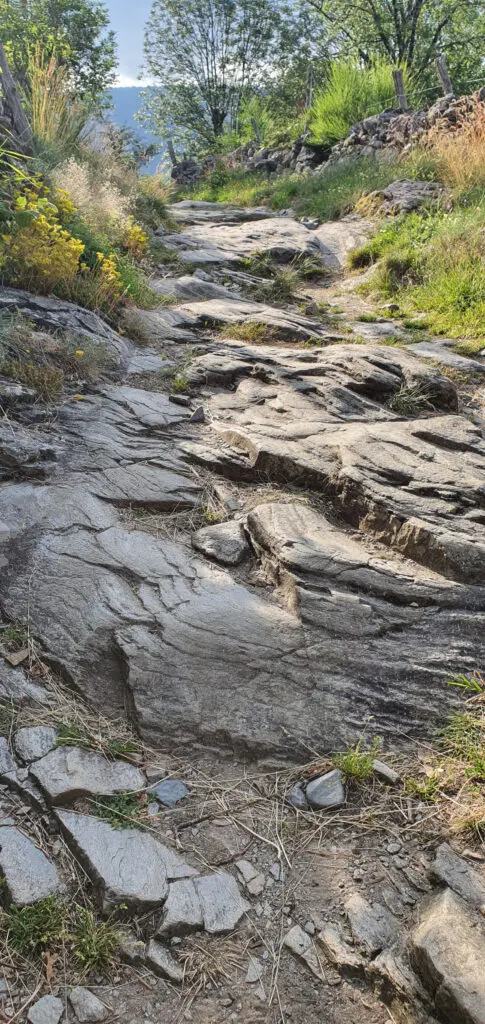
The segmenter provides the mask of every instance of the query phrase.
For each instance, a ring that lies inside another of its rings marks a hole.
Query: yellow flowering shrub
[[[62,223],[71,221],[77,212],[77,208],[72,201],[69,193],[67,190],[59,188],[54,191],[54,201],[57,208],[59,219]]]
[[[44,291],[54,289],[57,284],[72,281],[78,270],[80,258],[84,250],[84,244],[63,229],[45,213],[41,213],[31,220],[28,226],[18,228],[9,235],[2,235],[2,261],[10,281],[24,287]]]
[[[145,231],[135,221],[133,217],[129,217],[125,224],[121,242],[123,248],[129,252],[136,258],[142,257],[148,251],[148,237]]]

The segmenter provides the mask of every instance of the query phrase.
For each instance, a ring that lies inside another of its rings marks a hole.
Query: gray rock
[[[14,739],[14,744],[16,752],[23,761],[28,763],[37,760],[41,758],[51,751],[56,745],[57,737],[57,731],[53,728],[46,726],[35,726],[19,729],[16,733]]]
[[[145,963],[146,957],[146,945],[145,941],[139,938],[131,929],[124,928],[119,931],[119,936],[120,940],[119,949],[122,960],[134,966],[141,966]]]
[[[164,916],[157,932],[158,936],[170,938],[174,936],[183,936],[202,929],[204,925],[201,903],[194,882],[190,879],[184,879],[172,883],[169,887],[168,896],[164,908]]]
[[[114,829],[109,824],[88,815],[60,810],[56,813],[68,843],[83,864],[95,887],[100,908],[108,912],[124,903],[130,912],[143,912],[159,907],[168,895],[168,880],[192,876],[196,871],[184,862],[172,851],[149,834],[136,829]]]
[[[240,859],[235,862],[235,865],[243,880],[246,884],[250,882],[258,876],[258,870],[248,861],[244,859]]]
[[[245,982],[252,984],[259,982],[263,976],[264,970],[264,964],[257,958],[253,956],[250,956]]]
[[[186,785],[178,779],[166,779],[159,783],[151,792],[161,804],[167,807],[173,807],[184,798],[189,795],[189,791]]]
[[[143,790],[146,785],[145,777],[140,770],[124,761],[109,762],[102,755],[75,747],[66,745],[57,747],[30,767],[30,771],[52,804],[56,806],[71,803],[80,797],[90,795],[112,795],[119,792]]]
[[[194,879],[194,885],[201,905],[205,931],[214,934],[226,933],[234,929],[243,916],[250,908],[248,902],[242,898],[237,882],[231,874],[221,873],[209,875]]]
[[[311,780],[307,785],[305,793],[307,801],[313,808],[320,809],[328,809],[341,806],[345,803],[345,791],[341,773],[337,768],[321,776]]]
[[[430,998],[421,985],[418,978],[402,955],[386,948],[369,963],[365,965],[366,974],[372,978],[385,983],[386,989],[390,989],[398,998],[405,1000],[413,1005],[420,1001],[428,1008]]]
[[[428,903],[424,911],[419,925],[413,934],[411,954],[414,967],[424,985],[434,998],[436,1013],[442,1020],[455,1024],[485,1024],[485,974],[483,968],[485,953],[485,933],[482,925],[467,908],[465,903],[448,889]]]
[[[130,343],[119,335],[97,314],[73,303],[54,298],[34,294],[24,291],[2,287],[0,298],[0,309],[15,315],[21,314],[28,321],[43,329],[56,332],[66,330],[85,337],[94,345],[104,345],[113,363],[122,366],[127,362],[133,349]]]
[[[266,879],[264,873],[259,873],[246,884],[246,888],[251,895],[257,896],[261,894],[265,887]]]
[[[201,528],[191,538],[193,546],[207,556],[225,565],[236,565],[243,561],[249,552],[249,547],[241,524],[234,521],[229,521]]]
[[[30,905],[41,899],[61,892],[63,888],[61,880],[55,867],[30,839],[16,828],[10,827],[0,827],[0,870],[8,903],[12,903],[20,907]]]
[[[57,997],[50,995],[46,995],[36,1002],[28,1011],[27,1020],[32,1024],[59,1024],[64,1011],[64,1006],[62,1001]]]
[[[400,779],[399,773],[392,768],[392,767],[378,759],[374,759],[372,767],[375,774],[386,782],[392,785],[396,784]]]
[[[146,962],[151,969],[160,976],[169,978],[172,981],[179,983],[183,981],[184,973],[182,966],[177,962],[166,948],[155,940],[153,938],[148,944],[146,952]]]
[[[284,937],[284,944],[295,956],[304,961],[310,970],[318,980],[325,982],[326,978],[312,939],[299,925],[294,925]]]
[[[72,989],[69,994],[69,1000],[74,1011],[77,1019],[82,1024],[85,1022],[99,1022],[105,1020],[110,1013],[108,1007],[92,992],[86,988],[79,986]]]
[[[345,909],[353,936],[357,943],[366,951],[369,956],[373,956],[384,948],[393,944],[398,935],[398,923],[393,915],[384,907],[377,903],[371,904],[359,894],[354,894],[345,902]]]
[[[297,809],[303,810],[308,808],[308,805],[304,790],[301,784],[297,783],[285,794],[285,802]]]
[[[364,965],[363,958],[350,947],[345,941],[340,931],[335,925],[328,923],[324,923],[321,929],[317,934],[317,939],[329,961],[337,967],[350,972],[362,973]]]
[[[431,867],[431,872],[434,878],[445,884],[456,893],[468,902],[478,908],[485,906],[485,879],[464,860],[446,843],[442,843],[437,849],[434,862]]]
[[[6,737],[0,735],[0,780],[4,781],[5,777],[16,775],[17,767],[11,754]]]
[[[22,700],[35,702],[42,704],[46,702],[47,698],[45,690],[31,680],[27,678],[22,669],[16,669],[9,667],[4,660],[0,658],[0,698],[15,701]]]

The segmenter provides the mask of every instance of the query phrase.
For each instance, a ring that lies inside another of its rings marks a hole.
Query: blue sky
[[[140,84],[137,79],[143,60],[143,45],[144,27],[151,9],[152,0],[104,0],[109,12],[111,20],[111,26],[117,35],[119,60],[119,74],[118,85],[128,86]]]

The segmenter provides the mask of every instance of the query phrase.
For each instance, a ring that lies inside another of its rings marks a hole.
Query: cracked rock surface
[[[290,218],[184,203],[177,212],[182,230],[166,236],[166,243],[202,262],[200,245],[211,253],[207,270],[158,281],[179,304],[141,314],[172,368],[182,365],[188,394],[170,394],[170,384],[151,389],[158,372],[156,351],[126,378],[92,387],[81,402],[64,402],[52,427],[31,427],[20,410],[17,430],[0,432],[4,484],[0,490],[2,610],[11,622],[29,619],[31,632],[54,667],[80,691],[110,714],[130,713],[143,738],[164,747],[223,743],[251,753],[343,748],[358,739],[369,716],[377,734],[399,745],[411,736],[430,733],[457,696],[443,685],[447,677],[479,664],[485,653],[485,446],[479,425],[460,411],[455,384],[434,365],[403,347],[377,343],[388,331],[399,340],[401,328],[393,322],[361,324],[365,343],[354,344],[344,325],[298,307],[254,300],[247,289],[254,278],[237,263],[260,249],[281,260],[310,255],[340,268],[346,251],[370,230],[356,216],[312,230]],[[21,294],[17,305],[56,325],[66,305]],[[233,498],[218,523],[205,520],[207,494],[231,483]],[[188,523],[186,528],[162,531],[149,528],[150,517]],[[422,407],[403,414],[401,401],[418,389]],[[120,338],[119,363],[133,358],[134,346]],[[0,686],[14,691],[23,678],[10,672]],[[2,302],[10,309],[16,294],[5,289]],[[105,326],[100,331],[115,346],[117,335]]]

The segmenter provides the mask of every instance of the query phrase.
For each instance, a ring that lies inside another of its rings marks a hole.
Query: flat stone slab
[[[15,733],[14,744],[16,752],[21,759],[27,763],[40,759],[50,752],[56,746],[57,738],[57,732],[54,728],[46,726],[23,727]]]
[[[57,894],[64,889],[56,868],[29,838],[16,828],[9,826],[0,828],[0,873],[3,879],[4,887],[8,902],[20,907],[30,905],[49,896]]]
[[[201,906],[204,925],[204,929],[211,934],[219,934],[228,932],[234,929],[243,916],[250,908],[250,904],[242,897],[237,883],[233,876],[227,873],[219,873],[194,879],[194,884]]]
[[[199,224],[210,223],[231,224],[255,221],[275,216],[266,207],[248,208],[238,208],[232,204],[192,200],[183,200],[169,206],[169,212],[172,218],[181,224]]]
[[[447,889],[433,900],[424,910],[421,921],[412,937],[412,957],[413,965],[424,985],[434,998],[437,1016],[451,1024],[485,1024],[485,932],[483,924],[451,890]]]
[[[140,770],[124,761],[110,762],[97,753],[66,745],[57,747],[31,767],[30,771],[52,804],[56,806],[71,803],[79,797],[93,795],[107,796],[122,792],[143,790],[146,784],[145,776]]]
[[[183,879],[170,884],[168,895],[164,908],[164,916],[157,933],[160,937],[169,938],[175,936],[183,936],[203,929],[204,923],[201,902],[194,883],[191,879]]]
[[[189,789],[182,781],[174,779],[166,779],[156,785],[151,792],[156,799],[163,805],[170,808],[176,806],[176,804],[189,795]]]
[[[311,780],[307,785],[305,795],[308,802],[314,809],[329,809],[341,806],[345,803],[345,791],[341,772],[337,768],[323,775]]]
[[[431,868],[431,873],[436,879],[445,884],[457,894],[477,908],[485,907],[485,879],[450,847],[447,843],[443,843],[437,848],[434,861]]]
[[[106,912],[125,904],[131,912],[144,912],[155,908],[163,903],[168,894],[168,881],[191,876],[197,874],[196,870],[188,865],[172,851],[149,834],[137,829],[114,829],[108,824],[93,816],[58,810],[57,816],[68,843],[83,864],[96,888],[99,905]]]
[[[35,702],[41,704],[45,703],[47,699],[45,690],[27,677],[21,668],[16,669],[11,667],[0,657],[0,699],[24,700]],[[2,564],[0,555],[0,565]]]
[[[284,944],[295,956],[304,961],[310,970],[318,980],[325,982],[326,978],[311,936],[307,933],[298,925],[294,925],[286,935],[284,939]]]
[[[193,534],[191,539],[193,547],[208,557],[226,565],[237,565],[241,563],[250,551],[242,525],[234,520],[201,528]]]
[[[371,957],[393,943],[396,939],[398,934],[398,923],[395,917],[383,906],[377,903],[371,904],[360,895],[356,893],[345,902],[345,909],[353,936],[356,941]]]
[[[146,962],[151,969],[160,976],[168,978],[172,981],[179,983],[183,982],[184,974],[182,966],[177,962],[165,946],[153,939],[148,944],[146,951]]]
[[[106,1005],[92,992],[86,988],[79,986],[72,989],[69,995],[69,1001],[75,1013],[77,1020],[83,1024],[86,1022],[99,1022],[104,1020],[110,1015],[110,1011]]]
[[[52,995],[46,995],[36,1002],[29,1010],[27,1017],[29,1024],[58,1024],[64,1012],[64,1004],[60,999]]]

